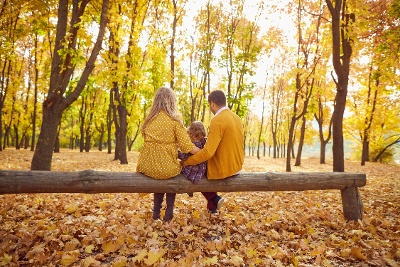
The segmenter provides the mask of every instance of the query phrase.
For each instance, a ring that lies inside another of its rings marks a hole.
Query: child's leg
[[[167,193],[166,196],[166,200],[167,206],[165,215],[164,220],[165,221],[170,221],[173,217],[173,213],[174,205],[176,194],[174,193]]]
[[[213,200],[216,198],[217,194],[216,192],[202,192],[203,196],[207,199],[207,209],[211,211],[212,210],[213,210],[217,209],[217,205]]]
[[[164,196],[164,193],[154,193],[154,200],[153,215],[153,219],[156,220],[160,218],[160,212]]]

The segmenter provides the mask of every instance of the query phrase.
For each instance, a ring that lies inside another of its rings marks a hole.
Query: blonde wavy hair
[[[160,87],[157,91],[154,97],[154,100],[150,111],[143,124],[142,129],[142,133],[143,133],[147,125],[158,115],[160,111],[163,111],[174,120],[179,122],[183,125],[180,115],[177,110],[177,102],[175,94],[173,90],[167,87]]]

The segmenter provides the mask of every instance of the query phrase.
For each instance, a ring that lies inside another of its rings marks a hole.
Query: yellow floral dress
[[[178,149],[184,153],[188,153],[195,148],[188,135],[185,127],[180,123],[174,120],[164,112],[160,112],[147,126],[143,134],[144,136],[144,144],[140,152],[136,171],[156,179],[168,179],[180,174],[182,167],[178,158]]]

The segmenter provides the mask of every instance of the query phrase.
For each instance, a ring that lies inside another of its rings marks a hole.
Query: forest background
[[[36,151],[32,161],[32,169],[50,169],[52,154],[63,146],[88,152],[95,147],[100,151],[106,148],[123,164],[127,164],[126,151],[140,149],[142,142],[140,128],[155,92],[160,86],[167,85],[175,90],[185,125],[194,120],[203,121],[207,126],[211,117],[207,105],[206,97],[211,90],[221,89],[227,93],[229,107],[242,118],[245,129],[245,148],[249,155],[287,157],[286,171],[291,170],[291,158],[296,158],[295,166],[300,166],[304,145],[319,143],[320,164],[325,162],[326,147],[331,141],[340,140],[343,128],[347,156],[364,162],[371,161],[393,162],[400,140],[399,115],[399,31],[400,1],[282,1],[275,3],[264,1],[208,1],[201,3],[185,0],[155,1],[91,1],[1,1],[0,8],[1,47],[0,52],[0,150],[13,146]],[[332,138],[339,126],[338,137]],[[339,112],[335,117],[335,108],[340,108]],[[335,43],[338,32],[340,43]]]

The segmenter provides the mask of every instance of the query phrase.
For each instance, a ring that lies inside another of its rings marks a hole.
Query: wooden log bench
[[[187,179],[181,175],[167,180],[157,180],[135,172],[113,172],[89,170],[72,172],[50,171],[34,171],[0,170],[0,194],[50,193],[161,193],[165,192],[170,193],[208,192],[212,191],[225,192],[272,191],[295,191],[340,189],[341,193],[344,217],[348,220],[357,220],[362,219],[363,206],[358,188],[366,185],[366,175],[362,173],[330,172],[245,172],[229,178],[220,180],[212,180],[202,179],[199,183],[193,184]]]

